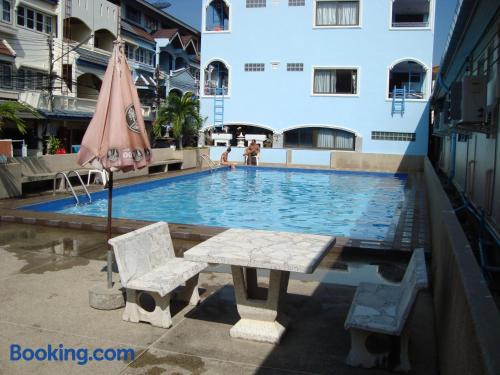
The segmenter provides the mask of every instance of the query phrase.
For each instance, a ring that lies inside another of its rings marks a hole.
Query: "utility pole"
[[[54,97],[53,92],[54,91],[53,86],[53,81],[54,59],[54,50],[53,52],[54,40],[53,35],[51,32],[48,37],[49,56],[48,75],[48,87],[49,97],[48,108],[49,112],[53,112],[53,101]]]
[[[158,111],[160,107],[161,99],[161,94],[160,75],[160,68],[158,64],[155,69],[155,81],[156,85],[155,88],[155,100],[156,112],[155,119],[159,118],[158,117]]]

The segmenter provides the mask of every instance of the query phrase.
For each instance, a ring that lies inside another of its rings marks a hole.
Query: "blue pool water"
[[[205,172],[154,181],[115,189],[113,200],[113,217],[120,218],[213,226],[248,228],[335,235],[361,239],[389,239],[398,220],[405,195],[406,175],[289,169],[241,167],[233,171],[225,169],[211,173]],[[107,216],[107,191],[93,193],[93,203],[75,206],[72,198],[23,207],[23,209],[103,217]]]

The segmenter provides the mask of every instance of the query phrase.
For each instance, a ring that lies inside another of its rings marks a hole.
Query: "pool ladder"
[[[219,167],[219,164],[211,160],[209,156],[205,154],[200,154],[200,158],[207,162],[208,165],[210,169],[210,173],[211,172]],[[200,167],[202,164],[201,162],[201,164]]]
[[[69,172],[59,172],[54,176],[53,183],[53,195],[57,194],[56,193],[56,188],[57,180],[59,176],[62,176],[66,184],[66,189],[67,191],[69,186],[69,188],[76,201],[77,206],[80,203],[77,195],[75,191],[73,186],[68,178],[72,175],[70,174],[75,174],[75,175],[78,179],[89,200],[89,203],[93,202],[92,201],[91,195],[89,193],[78,171],[74,170],[70,170]]]

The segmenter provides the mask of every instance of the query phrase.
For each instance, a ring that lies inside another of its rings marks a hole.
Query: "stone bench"
[[[149,174],[158,173],[164,173],[168,171],[168,166],[170,165],[177,164],[182,165],[183,161],[184,160],[178,159],[167,159],[169,160],[164,160],[154,161],[150,164],[148,166],[148,172]]]
[[[370,334],[377,333],[400,337],[400,354],[398,371],[408,372],[411,368],[408,356],[409,331],[406,323],[419,291],[427,287],[427,274],[424,253],[423,249],[416,249],[411,258],[401,284],[397,286],[368,283],[361,283],[357,289],[344,325],[345,329],[350,330],[351,338],[351,349],[345,363],[352,366],[371,367],[379,365],[387,360],[389,353],[374,354],[369,352],[366,346],[366,340]]]
[[[166,222],[158,222],[135,231],[110,239],[109,244],[113,247],[122,286],[126,289],[126,303],[123,320],[134,322],[144,321],[158,327],[169,328],[172,324],[170,310],[170,301],[172,292],[180,286],[185,285],[178,294],[179,299],[187,302],[191,305],[195,305],[199,302],[198,285],[198,275],[208,265],[205,263],[188,261],[175,256],[174,250],[168,226]],[[143,306],[143,297],[147,298],[148,294],[154,301],[154,307],[150,308]]]

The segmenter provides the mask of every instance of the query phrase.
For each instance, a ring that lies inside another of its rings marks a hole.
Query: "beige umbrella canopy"
[[[123,44],[119,39],[115,44],[112,56],[109,62],[98,99],[95,113],[83,138],[78,156],[78,164],[83,165],[90,163],[95,166],[99,166],[109,171],[128,171],[145,167],[150,163],[151,157],[150,143],[146,132],[138,94],[133,82],[130,70],[123,52]]]
[[[151,163],[151,149],[145,127],[139,99],[123,49],[123,42],[119,38],[115,43],[111,58],[110,58],[96,106],[96,110],[83,138],[77,160],[80,165],[91,164],[95,167],[109,171],[108,194],[108,240],[111,236],[113,171],[129,171],[145,167]],[[112,253],[111,248],[108,244],[108,288],[112,288]]]

